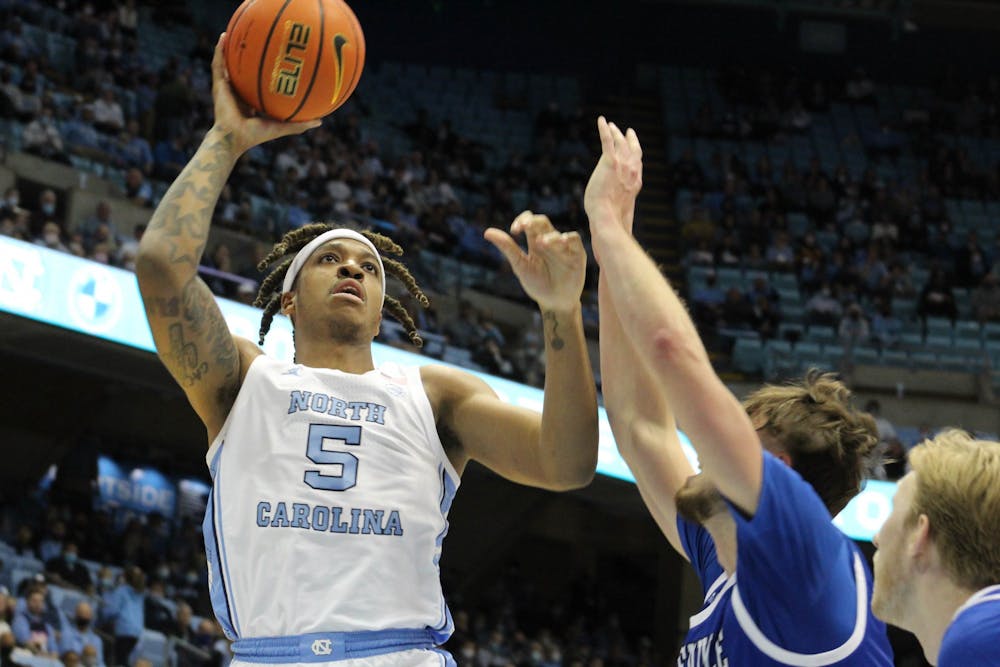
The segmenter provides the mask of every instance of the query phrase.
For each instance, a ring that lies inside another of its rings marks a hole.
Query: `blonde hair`
[[[743,404],[757,430],[764,430],[779,441],[783,450],[791,458],[791,465],[814,489],[832,515],[838,514],[859,491],[869,468],[873,451],[878,442],[878,433],[874,418],[851,405],[852,394],[848,388],[833,375],[812,369],[802,380],[785,385],[767,385],[749,395]]]
[[[941,556],[945,569],[956,583],[971,590],[977,590],[1000,582],[1000,443],[976,439],[964,431],[949,429],[915,447],[909,454],[909,461],[915,473],[916,486],[911,512],[906,521],[913,523],[922,514],[929,518],[930,533]]]

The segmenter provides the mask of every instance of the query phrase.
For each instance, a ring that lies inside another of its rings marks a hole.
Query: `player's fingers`
[[[598,121],[598,129],[603,153],[609,155],[613,152],[614,144],[608,123],[604,116],[599,116]]]
[[[626,135],[626,140],[631,151],[636,155],[641,158],[642,154],[642,151],[640,143],[636,133],[633,128],[628,128]]]
[[[526,210],[516,216],[510,227],[510,233],[514,235],[522,233],[526,224],[529,222],[533,214],[530,210]]]
[[[548,217],[544,215],[532,215],[530,219],[526,220],[522,227],[526,237],[529,253],[542,236],[555,230]]]
[[[224,49],[226,33],[221,33],[217,42],[214,52],[211,66],[214,80],[228,80],[228,73],[225,66]]]
[[[496,247],[505,257],[512,267],[518,266],[523,260],[525,256],[524,253],[513,238],[506,232],[498,228],[490,227],[484,231],[484,238]]]
[[[617,125],[611,122],[610,127],[614,142],[615,150],[620,151],[627,147],[627,142],[625,137]]]

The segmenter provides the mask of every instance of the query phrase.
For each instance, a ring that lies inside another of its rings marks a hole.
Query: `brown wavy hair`
[[[851,391],[832,374],[811,369],[802,380],[784,385],[766,385],[746,398],[743,404],[756,429],[764,431],[776,439],[790,458],[792,467],[812,486],[834,517],[861,491],[863,479],[870,470],[875,448],[879,441],[877,427],[872,416],[852,406]]]

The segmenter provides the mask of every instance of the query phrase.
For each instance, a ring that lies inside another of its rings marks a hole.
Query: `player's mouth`
[[[355,301],[361,303],[365,303],[365,292],[360,282],[352,279],[345,279],[338,283],[331,293],[336,297],[347,300]]]

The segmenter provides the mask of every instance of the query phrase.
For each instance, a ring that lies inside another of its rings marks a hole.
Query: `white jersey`
[[[230,639],[392,629],[429,629],[440,644],[454,629],[440,586],[438,561],[447,527],[447,514],[460,480],[442,447],[418,368],[402,368],[392,363],[362,375],[302,366],[260,355],[252,362],[229,416],[206,456],[214,481],[204,524],[212,603],[219,622]]]

